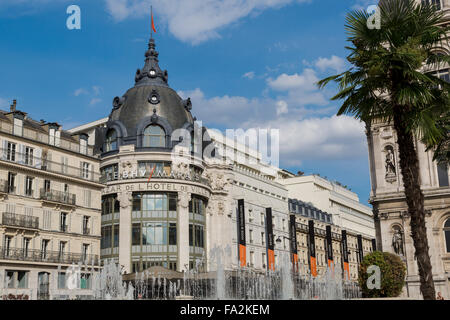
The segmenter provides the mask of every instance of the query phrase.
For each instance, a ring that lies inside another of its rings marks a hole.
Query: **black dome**
[[[141,140],[142,132],[145,127],[151,124],[157,124],[163,127],[168,137],[177,129],[193,127],[195,120],[190,111],[192,107],[190,99],[183,100],[173,89],[168,86],[168,72],[160,69],[158,62],[158,53],[155,49],[155,43],[152,38],[149,43],[149,48],[145,55],[145,64],[143,68],[137,70],[135,78],[135,86],[127,91],[121,98],[117,97],[113,99],[113,108],[106,126],[103,130],[103,142],[109,129],[113,128],[117,133],[120,145],[135,144],[137,148],[142,146]],[[165,146],[168,148],[172,147],[169,141]]]
[[[138,127],[141,122],[144,118],[150,117],[154,114],[166,120],[171,126],[172,130],[184,127],[186,123],[193,124],[194,120],[190,112],[185,106],[185,103],[174,90],[168,87],[153,85],[147,85],[134,87],[128,90],[123,99],[123,104],[118,108],[112,111],[108,121],[119,121],[123,124],[127,131],[127,136],[136,136]],[[157,103],[151,103],[152,96],[156,98]]]

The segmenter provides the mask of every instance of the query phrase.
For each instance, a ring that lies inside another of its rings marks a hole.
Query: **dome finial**
[[[167,70],[162,71],[159,65],[159,59],[158,61],[159,54],[156,49],[155,39],[151,37],[148,44],[148,49],[145,54],[145,64],[143,68],[137,70],[135,78],[136,86],[141,85],[159,85],[168,86],[168,75]]]

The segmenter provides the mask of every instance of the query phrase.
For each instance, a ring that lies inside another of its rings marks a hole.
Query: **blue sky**
[[[371,3],[364,0],[102,0],[0,0],[0,109],[7,109],[12,99],[18,99],[18,107],[34,118],[60,122],[66,129],[110,115],[113,97],[123,95],[134,83],[135,70],[142,67],[150,31],[149,6],[153,5],[157,31],[155,38],[160,56],[160,67],[169,71],[169,84],[184,97],[191,97],[193,104],[193,114],[206,125],[213,128],[280,128],[280,166],[294,172],[317,173],[348,186],[357,193],[363,203],[367,203],[370,190],[367,148],[363,125],[350,117],[334,117],[340,103],[328,101],[335,91],[332,87],[319,91],[315,85],[317,80],[345,69],[346,45],[344,25],[346,12],[355,8],[365,8]],[[71,3],[81,7],[81,30],[68,30],[66,26],[67,8]]]

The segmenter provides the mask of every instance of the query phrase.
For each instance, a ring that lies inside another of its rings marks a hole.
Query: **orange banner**
[[[311,264],[311,273],[313,277],[316,277],[317,275],[317,267],[316,258],[311,256],[310,258]]]
[[[245,267],[246,265],[246,246],[240,244],[239,247],[239,251],[240,265],[241,267]]]
[[[344,266],[344,270],[345,278],[348,280],[350,280],[350,275],[349,264],[348,262],[344,262],[343,264]]]
[[[298,272],[298,255],[294,253],[292,256],[292,258],[293,268],[294,272]]]
[[[268,249],[268,257],[269,269],[275,271],[275,260],[274,251],[270,249]]]

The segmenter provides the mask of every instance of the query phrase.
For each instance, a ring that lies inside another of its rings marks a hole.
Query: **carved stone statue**
[[[392,149],[388,148],[387,151],[385,163],[386,163],[386,175],[395,175],[396,173],[395,161],[394,156]]]
[[[396,228],[394,231],[394,232],[392,240],[392,244],[394,251],[397,255],[399,255],[403,256],[404,254],[403,242],[403,238],[402,233],[400,229]]]

